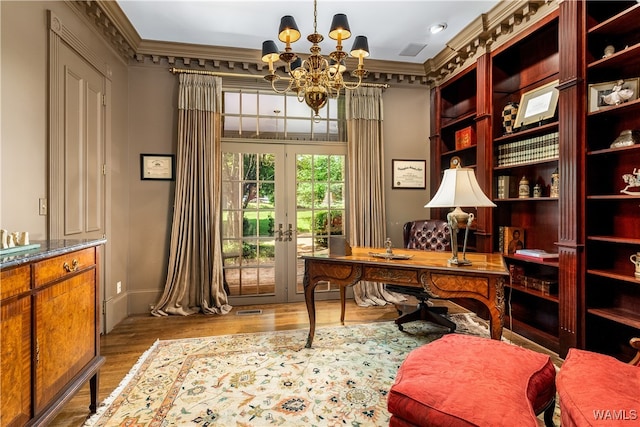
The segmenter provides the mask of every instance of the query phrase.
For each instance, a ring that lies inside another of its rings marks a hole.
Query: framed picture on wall
[[[392,189],[426,189],[426,160],[406,160],[394,159],[392,162]]]
[[[141,180],[175,180],[175,155],[153,154],[140,154],[141,174]]]

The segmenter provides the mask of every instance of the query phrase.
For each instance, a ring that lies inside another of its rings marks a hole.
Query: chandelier
[[[286,44],[284,52],[279,53],[277,46],[273,40],[264,41],[262,47],[262,60],[269,64],[269,74],[263,77],[270,82],[273,90],[278,93],[295,92],[300,102],[304,101],[315,112],[315,118],[319,118],[319,110],[326,105],[329,97],[338,99],[341,89],[353,90],[360,86],[362,79],[367,73],[363,64],[364,58],[369,56],[368,41],[365,36],[357,36],[350,52],[351,56],[358,58],[358,67],[349,74],[356,77],[358,81],[344,81],[343,74],[346,70],[345,60],[347,53],[343,51],[342,41],[348,39],[351,34],[346,14],[334,14],[329,34],[330,38],[337,41],[336,49],[329,54],[330,61],[322,56],[319,44],[324,40],[323,36],[317,32],[317,0],[314,0],[314,32],[306,37],[312,44],[309,57],[303,61],[292,51],[291,44],[299,40],[301,35],[293,17],[289,15],[281,17],[278,39]],[[281,78],[275,73],[274,64],[279,60],[285,61],[289,84],[283,91],[276,88],[276,82]]]

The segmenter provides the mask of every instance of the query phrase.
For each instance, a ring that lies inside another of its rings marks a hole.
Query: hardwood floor
[[[307,311],[304,302],[294,303],[234,307],[231,313],[224,316],[199,314],[185,317],[180,316],[156,317],[149,315],[130,316],[119,324],[108,334],[101,337],[101,354],[107,359],[100,371],[99,401],[103,400],[111,394],[138,359],[156,340],[162,340],[219,335],[300,329],[309,327]],[[85,384],[63,409],[54,420],[51,426],[77,427],[82,425],[89,415],[89,387]],[[393,304],[382,307],[359,307],[351,299],[347,304],[345,324],[352,324],[394,320],[398,314]],[[340,301],[316,301],[316,315],[317,327],[340,325]],[[519,345],[550,354],[557,364],[559,360],[557,355],[525,339],[505,330],[505,336]],[[451,313],[467,312],[468,310],[447,301],[438,301],[436,305],[446,305]],[[257,309],[262,310],[261,314],[238,314],[238,312]],[[407,307],[412,309],[416,306],[409,303]]]

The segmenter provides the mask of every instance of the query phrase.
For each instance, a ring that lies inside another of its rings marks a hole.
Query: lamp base
[[[463,266],[472,265],[472,262],[466,259],[465,259],[452,258],[448,260],[448,264],[451,265],[459,265]]]

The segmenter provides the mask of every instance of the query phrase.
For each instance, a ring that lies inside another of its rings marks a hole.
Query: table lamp
[[[434,196],[424,207],[429,208],[455,208],[447,214],[447,220],[451,229],[452,243],[451,242],[452,258],[448,260],[449,264],[458,265],[471,265],[472,263],[466,259],[466,250],[469,228],[474,220],[474,215],[463,211],[460,207],[493,207],[497,206],[484,194],[478,183],[473,168],[462,168],[458,157],[453,157],[450,163],[450,169],[445,170],[443,178],[439,188]],[[466,227],[463,248],[462,259],[458,259],[458,250],[457,235],[460,227]]]

